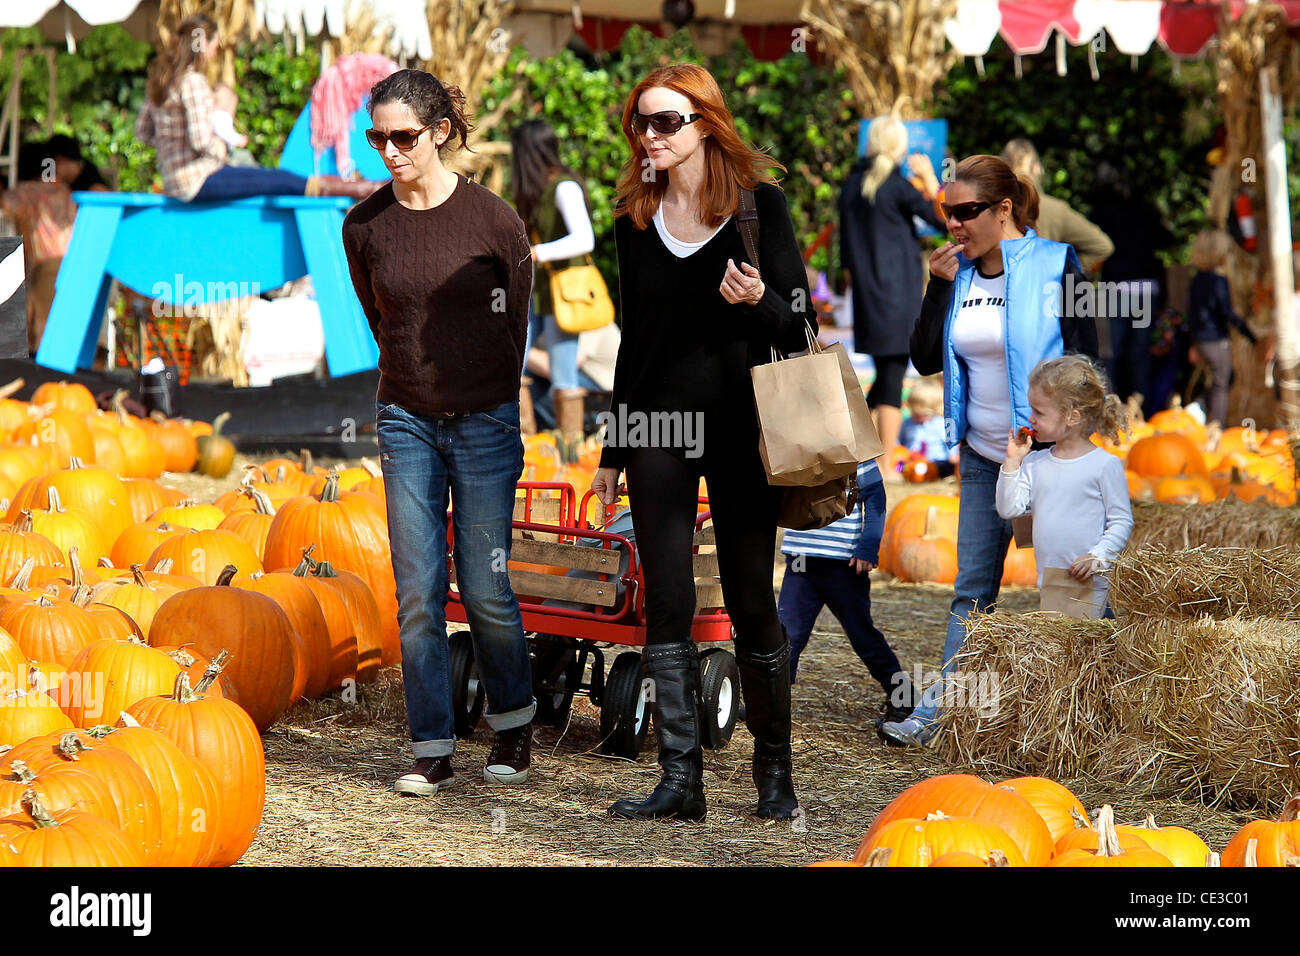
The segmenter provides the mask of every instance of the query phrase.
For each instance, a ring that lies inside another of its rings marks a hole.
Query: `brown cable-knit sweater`
[[[533,270],[525,226],[513,209],[490,190],[458,174],[458,184],[448,199],[430,210],[410,210],[398,202],[389,183],[350,210],[343,224],[343,242],[354,287],[380,349],[378,403],[395,404],[417,415],[486,410],[518,398]]]

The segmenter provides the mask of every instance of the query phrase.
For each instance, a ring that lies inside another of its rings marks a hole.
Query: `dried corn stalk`
[[[215,71],[222,81],[233,84],[235,80],[235,44],[241,41],[255,41],[266,33],[255,11],[255,0],[161,0],[157,23],[159,37],[158,50],[166,50],[171,46],[180,25],[187,17],[197,14],[205,14],[215,22],[220,36],[224,41]]]
[[[876,116],[888,113],[903,96],[911,100],[900,111],[904,120],[922,117],[936,83],[944,77],[957,58],[956,52],[947,48],[943,24],[956,13],[956,0],[804,0],[800,16],[821,48],[842,68],[863,116]]]

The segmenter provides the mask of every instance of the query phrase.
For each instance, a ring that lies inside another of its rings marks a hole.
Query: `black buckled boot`
[[[791,697],[789,664],[790,650],[788,640],[776,651],[765,654],[749,653],[738,647],[736,653],[741,679],[742,693],[746,702],[746,723],[754,739],[753,778],[758,794],[757,816],[765,818],[782,819],[792,818],[798,806],[792,780],[791,717]]]
[[[702,753],[700,737],[700,703],[698,654],[694,643],[690,641],[646,646],[644,654],[644,673],[653,683],[656,724],[660,747],[659,762],[663,772],[662,779],[648,798],[639,802],[627,799],[617,801],[608,811],[612,815],[633,819],[653,819],[669,817],[690,821],[700,821],[705,817],[706,808],[702,783]]]

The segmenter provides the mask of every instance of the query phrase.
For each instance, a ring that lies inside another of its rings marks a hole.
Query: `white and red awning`
[[[1041,53],[1057,31],[1073,46],[1088,43],[1103,30],[1115,48],[1128,55],[1146,54],[1155,42],[1170,54],[1181,57],[1198,57],[1216,33],[1218,0],[957,0],[957,14],[946,26],[945,33],[952,47],[963,55],[981,56],[987,53],[995,36],[1000,35],[1014,54]],[[1291,23],[1300,23],[1300,0],[1279,0]],[[1231,12],[1234,19],[1247,5],[1249,0],[1231,0]]]

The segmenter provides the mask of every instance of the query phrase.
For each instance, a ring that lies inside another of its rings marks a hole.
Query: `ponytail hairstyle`
[[[958,164],[954,177],[956,181],[967,183],[975,190],[978,202],[997,203],[1005,199],[1011,199],[1013,219],[1016,227],[1022,231],[1035,225],[1039,209],[1038,191],[1033,182],[1025,175],[1017,175],[1007,163],[995,156],[985,154],[968,157]]]
[[[908,141],[907,129],[899,117],[893,113],[873,119],[868,129],[867,140],[867,155],[872,159],[862,179],[861,195],[873,204],[878,189],[892,172],[899,167],[906,156]]]
[[[511,132],[511,183],[515,208],[522,220],[528,225],[539,200],[554,177],[558,175],[568,176],[577,181],[586,198],[586,190],[577,174],[560,158],[558,137],[550,124],[542,119],[531,119],[520,124]]]
[[[219,39],[218,27],[213,19],[203,14],[194,14],[181,22],[169,48],[154,59],[149,69],[146,92],[149,100],[154,106],[161,106],[181,76],[190,69],[201,69],[202,57],[210,45]]]
[[[445,86],[433,74],[411,68],[398,71],[374,84],[369,93],[368,113],[373,117],[375,107],[387,103],[399,103],[408,106],[415,115],[421,127],[430,126],[436,127],[445,119],[450,120],[451,129],[447,139],[438,149],[440,155],[456,136],[460,136],[460,147],[467,149],[467,137],[473,126],[468,122],[465,112],[466,98],[457,86]]]
[[[1122,432],[1128,430],[1128,416],[1125,406],[1115,394],[1109,392],[1105,374],[1088,358],[1082,355],[1072,354],[1042,362],[1031,371],[1029,382],[1047,395],[1050,401],[1065,413],[1076,408],[1080,413],[1085,434],[1098,433],[1114,442],[1118,441]]]

